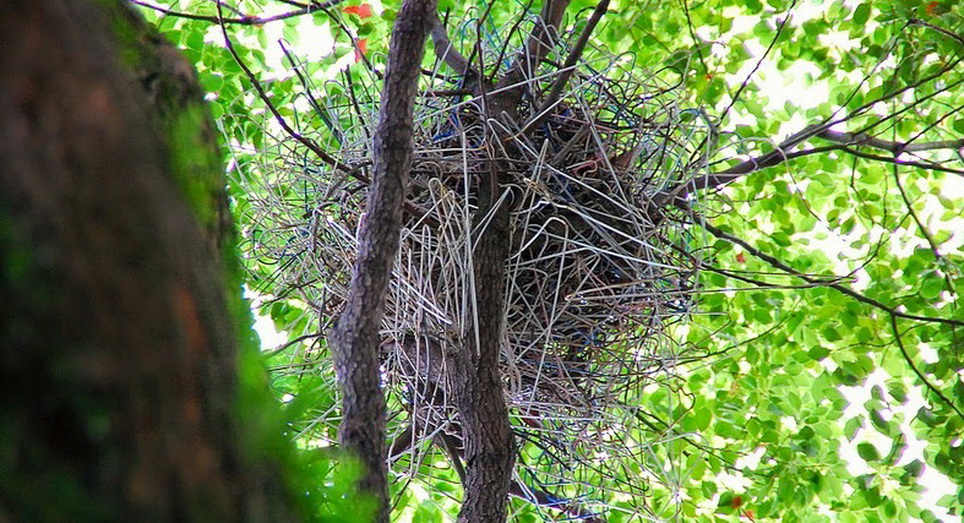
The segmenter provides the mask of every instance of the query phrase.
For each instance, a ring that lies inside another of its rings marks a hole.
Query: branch
[[[897,324],[897,316],[891,312],[890,317],[890,321],[895,340],[904,359],[908,364],[927,389],[931,391],[960,416],[964,420],[964,413],[948,398],[937,387],[930,383],[924,374],[917,368],[906,349],[903,343]]]
[[[525,45],[522,53],[515,60],[507,73],[501,78],[496,87],[501,88],[517,84],[526,78],[527,68],[535,68],[543,61],[554,45],[554,38],[570,0],[546,0],[534,28]]]
[[[913,25],[919,25],[936,31],[947,37],[955,40],[964,46],[964,36],[957,34],[919,19],[912,18],[906,23]]]
[[[595,27],[608,9],[609,0],[600,0],[580,36],[560,70],[547,96],[533,118],[521,129],[520,134],[525,134],[546,119],[575,70],[576,63],[581,56]]]
[[[902,161],[861,152],[840,145],[830,148],[809,150],[802,153],[788,153],[789,150],[809,139],[829,131],[831,126],[845,122],[859,116],[878,103],[895,98],[908,91],[916,88],[938,78],[955,67],[964,60],[963,55],[930,75],[876,99],[867,102],[844,117],[824,120],[820,123],[810,125],[794,135],[763,156],[745,161],[722,172],[696,177],[681,183],[666,191],[657,194],[654,198],[654,202],[659,204],[675,198],[677,202],[683,202],[686,196],[698,190],[705,189],[727,184],[745,175],[764,168],[780,164],[790,159],[824,150],[839,149],[863,158],[964,175],[964,171],[939,166],[935,164]],[[902,109],[874,123],[873,126],[895,117],[906,109]],[[917,147],[931,147],[949,142],[934,142],[929,144],[917,144]],[[933,93],[912,105],[937,95]],[[945,85],[938,93],[950,87]]]
[[[832,288],[861,302],[886,312],[889,316],[895,338],[904,360],[921,380],[923,384],[956,412],[964,420],[964,415],[941,391],[928,381],[926,377],[916,366],[903,344],[896,322],[898,318],[910,319],[918,321],[940,323],[955,326],[964,326],[964,322],[946,318],[925,317],[904,313],[873,299],[867,297],[837,283],[822,280],[799,273],[774,257],[760,251],[745,241],[727,233],[707,223],[701,223],[702,227],[718,238],[723,239],[735,244],[739,245],[752,255],[785,272],[812,284],[817,284]]]
[[[777,27],[776,33],[765,51],[748,74],[732,98],[728,105],[721,114],[719,120],[721,123],[728,113],[738,100],[744,90],[749,84],[750,80],[760,67],[774,47],[782,34],[783,30],[790,18],[790,13],[796,6],[797,0],[794,0],[787,10],[787,14]]]
[[[360,459],[366,470],[359,484],[362,490],[374,496],[378,503],[377,522],[388,522],[389,506],[385,436],[386,408],[379,377],[379,356],[380,330],[386,293],[399,243],[403,206],[413,154],[414,106],[425,43],[436,7],[435,0],[404,0],[392,30],[378,122],[372,146],[373,182],[368,195],[367,212],[361,217],[358,254],[353,268],[349,294],[342,314],[329,339],[333,348],[335,367],[342,394],[342,421],[339,428],[339,445]]]
[[[223,5],[218,1],[219,16],[211,16],[175,11],[169,8],[159,6],[140,0],[129,0],[133,4],[168,15],[182,18],[220,24],[226,24],[256,26],[320,11],[337,5],[345,0],[330,0],[320,3],[303,4],[300,9],[267,17],[247,16],[236,18],[223,18],[220,14]]]
[[[658,206],[673,198],[681,202],[687,196],[699,190],[705,189],[727,184],[745,175],[755,171],[782,163],[792,158],[838,148],[802,151],[802,153],[790,153],[790,150],[826,129],[827,123],[809,125],[788,138],[769,152],[761,156],[747,160],[721,172],[697,177],[681,183],[666,191],[658,194],[654,197],[654,201]]]
[[[919,143],[890,141],[877,138],[864,133],[853,133],[833,131],[827,128],[815,136],[846,146],[866,146],[884,150],[896,156],[904,152],[909,153],[934,150],[949,149],[959,149],[964,148],[964,139]]]
[[[466,77],[466,79],[476,78],[480,75],[471,65],[468,59],[464,56],[452,45],[444,25],[435,12],[431,36],[434,44],[436,56],[442,61],[448,65],[459,75]]]
[[[218,3],[218,14],[217,18],[225,41],[225,45],[235,61],[244,72],[261,99],[286,133],[309,149],[320,159],[335,169],[351,174],[361,181],[368,182],[358,177],[353,168],[340,162],[322,149],[316,143],[297,132],[290,126],[271,101],[257,77],[240,57],[234,47],[233,43],[228,34],[226,26],[222,21],[222,5]]]
[[[739,245],[752,255],[766,262],[772,266],[812,284],[817,284],[834,289],[861,302],[883,311],[893,316],[912,320],[945,324],[955,326],[964,326],[964,321],[945,318],[920,316],[901,312],[895,308],[865,296],[851,289],[840,284],[801,274],[776,258],[757,249],[744,240],[727,233],[706,222],[699,224],[705,229],[716,237],[730,242]]]
[[[951,168],[928,162],[906,161],[891,157],[876,155],[864,152],[848,147],[841,147],[840,149],[850,154],[861,158],[899,165],[950,173],[964,176],[964,170]]]

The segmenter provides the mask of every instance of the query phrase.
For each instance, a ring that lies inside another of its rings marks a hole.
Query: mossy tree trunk
[[[0,441],[0,520],[286,520],[294,517],[275,466],[255,466],[242,451],[236,401],[237,316],[241,288],[218,254],[233,248],[220,157],[191,67],[150,31],[122,1],[24,0],[0,2],[0,294],[3,305],[0,315]]]

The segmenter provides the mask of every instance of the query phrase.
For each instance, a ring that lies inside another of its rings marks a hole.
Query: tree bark
[[[501,194],[509,190],[514,177],[508,161],[491,162],[489,175],[477,183],[478,209],[473,223],[478,235],[473,252],[476,316],[463,336],[467,342],[465,348],[454,356],[455,377],[453,387],[462,428],[465,459],[464,498],[457,521],[466,523],[502,521],[506,519],[508,497],[515,457],[514,437],[510,426],[499,367],[504,324],[506,266],[509,255],[511,209],[507,199],[500,201]],[[504,128],[511,129],[518,118],[517,109],[525,88],[524,84],[554,45],[555,35],[569,0],[546,0],[535,28],[511,67],[498,81],[496,87],[504,90],[493,96],[486,95],[484,83],[476,82],[473,88],[481,98],[485,115],[502,123]],[[494,129],[488,139],[495,161],[503,149],[496,143],[507,142],[509,137],[499,135]]]
[[[241,302],[239,285],[227,299],[228,280],[217,252],[231,247],[223,174],[210,121],[189,66],[147,29],[124,3],[65,0],[0,2],[0,291],[4,304],[0,322],[0,431],[4,444],[0,467],[0,518],[25,521],[106,520],[151,521],[293,519],[292,506],[275,474],[251,462],[241,449],[236,400],[237,325],[228,310]]]
[[[375,496],[379,505],[377,521],[389,521],[385,430],[385,402],[380,383],[379,358],[380,330],[386,292],[398,246],[402,220],[402,212],[412,155],[414,126],[414,103],[425,43],[436,9],[435,0],[406,0],[400,8],[392,32],[378,123],[373,144],[373,182],[369,193],[366,212],[361,221],[358,258],[355,262],[348,301],[338,324],[331,334],[336,369],[342,393],[342,421],[339,431],[340,446],[360,459],[366,470],[359,486],[362,490]]]

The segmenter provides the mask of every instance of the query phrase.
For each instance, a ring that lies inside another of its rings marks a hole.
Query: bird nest
[[[636,497],[666,474],[654,448],[673,431],[639,428],[641,416],[633,402],[647,385],[658,384],[678,353],[667,328],[690,312],[699,260],[693,255],[684,217],[655,203],[654,195],[670,190],[699,169],[712,128],[702,110],[681,108],[668,87],[633,76],[621,59],[595,51],[594,59],[582,59],[559,102],[530,133],[486,118],[477,99],[457,92],[459,78],[435,72],[425,77],[416,106],[415,149],[400,241],[382,323],[383,379],[396,412],[388,428],[396,436],[391,459],[418,467],[420,444],[457,434],[457,416],[448,386],[443,351],[463,347],[473,325],[476,289],[494,282],[473,281],[473,247],[487,222],[477,219],[476,188],[495,162],[510,169],[511,181],[500,196],[511,208],[500,365],[505,398],[520,446],[515,493],[547,506],[546,497],[580,508],[568,512],[581,517],[612,501],[614,492]],[[311,107],[329,127],[315,136],[350,169],[336,170],[310,159],[310,153],[290,138],[276,142],[276,161],[260,166],[268,181],[250,191],[249,255],[278,263],[270,293],[289,296],[292,290],[318,314],[322,338],[338,316],[347,298],[359,222],[365,211],[371,136],[377,119],[377,97],[346,77],[326,84],[327,97],[311,100]],[[518,114],[528,120],[554,79],[569,50],[564,39],[543,69],[530,76]],[[618,468],[628,460],[640,467],[637,480]],[[514,137],[496,145],[488,139],[495,134]],[[635,506],[631,511],[659,512],[654,508]]]

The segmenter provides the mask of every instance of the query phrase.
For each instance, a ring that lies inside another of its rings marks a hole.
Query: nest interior
[[[581,59],[564,93],[545,118],[528,132],[520,132],[540,105],[559,70],[570,49],[564,34],[544,66],[527,77],[519,122],[498,122],[486,117],[481,100],[462,94],[444,94],[460,81],[438,69],[426,78],[416,106],[415,150],[400,245],[383,319],[383,376],[397,412],[389,428],[396,435],[391,458],[414,472],[424,457],[418,450],[447,435],[458,440],[458,419],[451,396],[445,353],[463,348],[472,331],[476,289],[491,282],[473,281],[473,243],[485,226],[476,204],[476,189],[494,161],[509,171],[511,181],[499,196],[512,208],[500,363],[504,394],[520,444],[519,483],[591,506],[606,504],[613,494],[639,496],[663,474],[655,463],[646,480],[628,481],[625,473],[606,472],[612,458],[636,456],[641,464],[650,460],[652,441],[641,441],[635,407],[626,402],[673,366],[677,345],[666,329],[691,311],[699,260],[690,245],[685,218],[672,208],[654,204],[654,195],[666,191],[706,166],[700,160],[713,129],[702,110],[681,108],[665,85],[633,76],[631,64],[598,50]],[[252,221],[258,225],[257,238],[249,233],[251,255],[279,264],[270,291],[277,296],[295,291],[318,314],[322,336],[337,317],[346,298],[357,246],[356,232],[365,208],[367,184],[358,178],[306,160],[307,153],[289,140],[278,140],[278,161],[263,166],[269,182],[252,192]],[[377,119],[377,96],[347,82],[339,83],[341,94],[322,98],[327,121],[337,122],[338,133],[328,133],[327,145],[349,166],[370,164],[370,141]],[[492,136],[512,137],[493,144]]]

